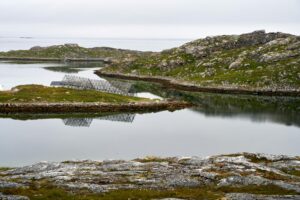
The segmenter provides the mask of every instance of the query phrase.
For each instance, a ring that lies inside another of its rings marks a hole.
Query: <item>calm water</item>
[[[53,115],[49,114],[31,115],[18,114],[14,115],[0,114],[0,166],[21,166],[45,160],[50,161],[60,161],[74,159],[129,159],[148,155],[165,156],[204,156],[216,154],[243,152],[257,152],[277,154],[300,155],[300,99],[295,98],[222,95],[184,92],[163,88],[158,85],[140,82],[130,82],[132,92],[182,100],[190,101],[197,105],[193,108],[172,112],[165,111],[157,113],[137,114],[125,114],[63,115]],[[0,84],[5,90],[17,85],[34,83],[48,85],[54,80],[61,80],[66,73],[90,78],[99,79],[92,71],[103,66],[100,62],[91,65],[81,64],[72,65],[51,63],[18,63],[0,62]]]
[[[95,69],[101,68],[103,66],[102,63],[98,63],[86,64],[85,63],[79,64],[72,64],[50,63],[37,63],[27,62],[19,63],[0,61],[0,88],[7,90],[17,85],[26,84],[40,84],[49,86],[52,81],[59,81],[67,74],[72,74],[78,76],[94,79],[98,79],[99,77],[93,73]],[[84,66],[84,68],[81,67]]]

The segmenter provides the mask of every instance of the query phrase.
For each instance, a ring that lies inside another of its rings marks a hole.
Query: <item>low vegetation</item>
[[[2,171],[6,171],[12,168],[4,167],[0,167],[0,173]]]
[[[288,34],[280,33],[266,33],[263,31],[257,31],[252,33],[240,35],[232,35],[209,37],[188,43],[180,47],[164,51],[158,54],[139,57],[132,61],[124,61],[120,63],[114,63],[105,69],[101,70],[102,73],[114,73],[127,75],[159,77],[170,78],[182,83],[196,84],[202,87],[236,88],[253,89],[286,90],[299,90],[300,84],[300,37]]]
[[[28,50],[17,50],[5,52],[0,52],[0,57],[4,57],[9,58],[9,57],[16,58],[50,58],[54,59],[77,58],[103,58],[120,59],[129,58],[132,56],[138,56],[147,53],[136,51],[117,49],[105,47],[86,48],[78,46],[77,44],[67,44],[63,45],[57,45],[46,47],[41,47],[37,46],[32,48]]]
[[[136,190],[138,189],[128,190],[118,190],[100,194],[95,194],[82,190],[81,192],[73,193],[67,191],[62,188],[59,188],[52,185],[47,184],[39,185],[32,184],[29,188],[10,189],[0,190],[3,194],[8,195],[17,195],[26,196],[33,200],[55,200],[59,199],[70,200],[120,200],[129,199],[136,200],[140,199],[147,200],[169,198],[192,199],[197,200],[208,199],[212,200],[216,199],[220,199],[228,193],[244,193],[251,194],[274,195],[297,195],[298,193],[292,190],[284,189],[274,185],[270,185],[262,186],[253,185],[238,187],[223,187],[211,186],[209,187],[205,186],[201,187],[183,188],[165,189],[167,190],[144,189]]]
[[[119,190],[106,193],[102,194],[94,194],[88,193],[84,191],[74,194],[68,192],[63,189],[51,186],[50,185],[46,186],[41,187],[37,187],[33,186],[27,189],[8,189],[3,191],[3,194],[12,195],[20,195],[29,197],[32,200],[40,200],[44,199],[51,200],[63,199],[78,200],[119,200],[130,199],[134,200],[141,199],[146,200],[164,198],[168,198],[172,197],[174,198],[199,199],[219,199],[223,194],[219,191],[213,191],[209,189],[205,188],[180,188],[172,190]]]
[[[55,103],[59,102],[60,103],[83,102],[97,102],[118,103],[123,103],[145,101],[151,101],[151,100],[143,98],[124,96],[115,94],[111,94],[97,91],[89,90],[80,90],[65,88],[59,88],[49,87],[38,85],[21,85],[23,86],[18,86],[14,88],[10,91],[0,91],[0,103],[38,103],[44,102],[51,103],[51,102]]]

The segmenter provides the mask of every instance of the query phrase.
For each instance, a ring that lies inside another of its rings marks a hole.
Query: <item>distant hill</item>
[[[45,47],[35,46],[28,50],[17,50],[5,52],[0,52],[0,57],[5,58],[26,58],[47,59],[45,58],[52,59],[58,59],[63,60],[68,58],[79,59],[84,59],[105,58],[115,60],[123,59],[134,56],[136,57],[142,54],[147,54],[147,52],[143,52],[128,50],[105,47],[84,48],[76,44],[66,44],[62,45],[56,45]]]

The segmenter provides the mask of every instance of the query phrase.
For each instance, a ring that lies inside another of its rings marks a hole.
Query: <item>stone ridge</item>
[[[130,50],[105,47],[84,48],[76,44],[65,44],[63,45],[56,45],[45,47],[35,46],[28,50],[14,50],[6,52],[0,52],[0,60],[10,60],[41,61],[58,61],[81,62],[91,62],[102,61],[108,63],[113,62],[120,59],[129,59],[134,56],[135,57],[146,54],[148,54],[151,52],[145,52]]]
[[[300,194],[300,179],[299,175],[300,167],[300,162],[299,157],[295,157],[279,155],[256,154],[248,153],[240,153],[239,154],[212,156],[203,158],[199,157],[172,157],[168,158],[148,157],[129,161],[119,160],[91,161],[93,160],[56,162],[41,162],[30,166],[22,167],[0,172],[0,188],[26,188],[33,181],[37,183],[45,180],[59,188],[74,192],[83,190],[87,190],[93,193],[103,193],[116,190],[151,189],[158,189],[191,188],[208,186],[217,188],[230,187],[243,187],[255,185],[261,187],[270,185]],[[231,194],[227,193],[227,199],[255,199],[256,195],[245,194],[242,197],[241,194]],[[261,195],[259,199],[274,199],[283,197],[285,196],[273,196],[269,194],[271,196]],[[19,180],[15,184],[14,180]],[[299,198],[300,196],[292,196]]]

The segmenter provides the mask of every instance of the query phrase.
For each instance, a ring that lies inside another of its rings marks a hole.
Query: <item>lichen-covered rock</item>
[[[25,187],[25,185],[23,184],[13,182],[9,181],[1,180],[0,178],[0,189],[14,188],[18,188]]]
[[[285,45],[289,44],[292,40],[292,38],[290,37],[286,38],[278,38],[269,42],[264,45],[268,46],[272,46],[281,45]]]
[[[5,195],[1,193],[0,194],[0,199],[3,200],[29,200],[29,198],[24,196],[14,195]]]
[[[24,187],[33,180],[37,182],[42,181],[46,181],[59,187],[71,191],[88,190],[93,193],[101,193],[115,190],[126,189],[161,189],[184,188],[192,188],[200,186],[233,187],[238,187],[252,185],[262,186],[271,185],[300,193],[300,178],[287,171],[286,169],[300,170],[300,163],[299,158],[290,156],[241,153],[239,154],[212,156],[203,158],[197,157],[153,158],[138,159],[130,161],[120,160],[94,161],[85,160],[83,161],[68,161],[60,163],[44,162],[38,163],[33,165],[0,172],[0,186],[11,187],[15,188]],[[18,180],[18,183],[14,183],[10,180]]]
[[[257,195],[253,194],[235,193],[229,193],[231,194],[226,194],[226,199],[229,200],[293,200],[300,199],[300,195]]]
[[[300,41],[293,43],[287,46],[288,51],[289,50],[293,50],[300,49]]]
[[[300,54],[300,52],[284,51],[286,52],[277,53],[279,52],[270,52],[266,54],[263,54],[260,59],[261,62],[273,62],[278,61],[289,58],[297,56]]]
[[[229,69],[237,69],[241,67],[242,65],[243,59],[242,58],[238,58],[238,59],[234,61],[234,62],[229,65]]]

